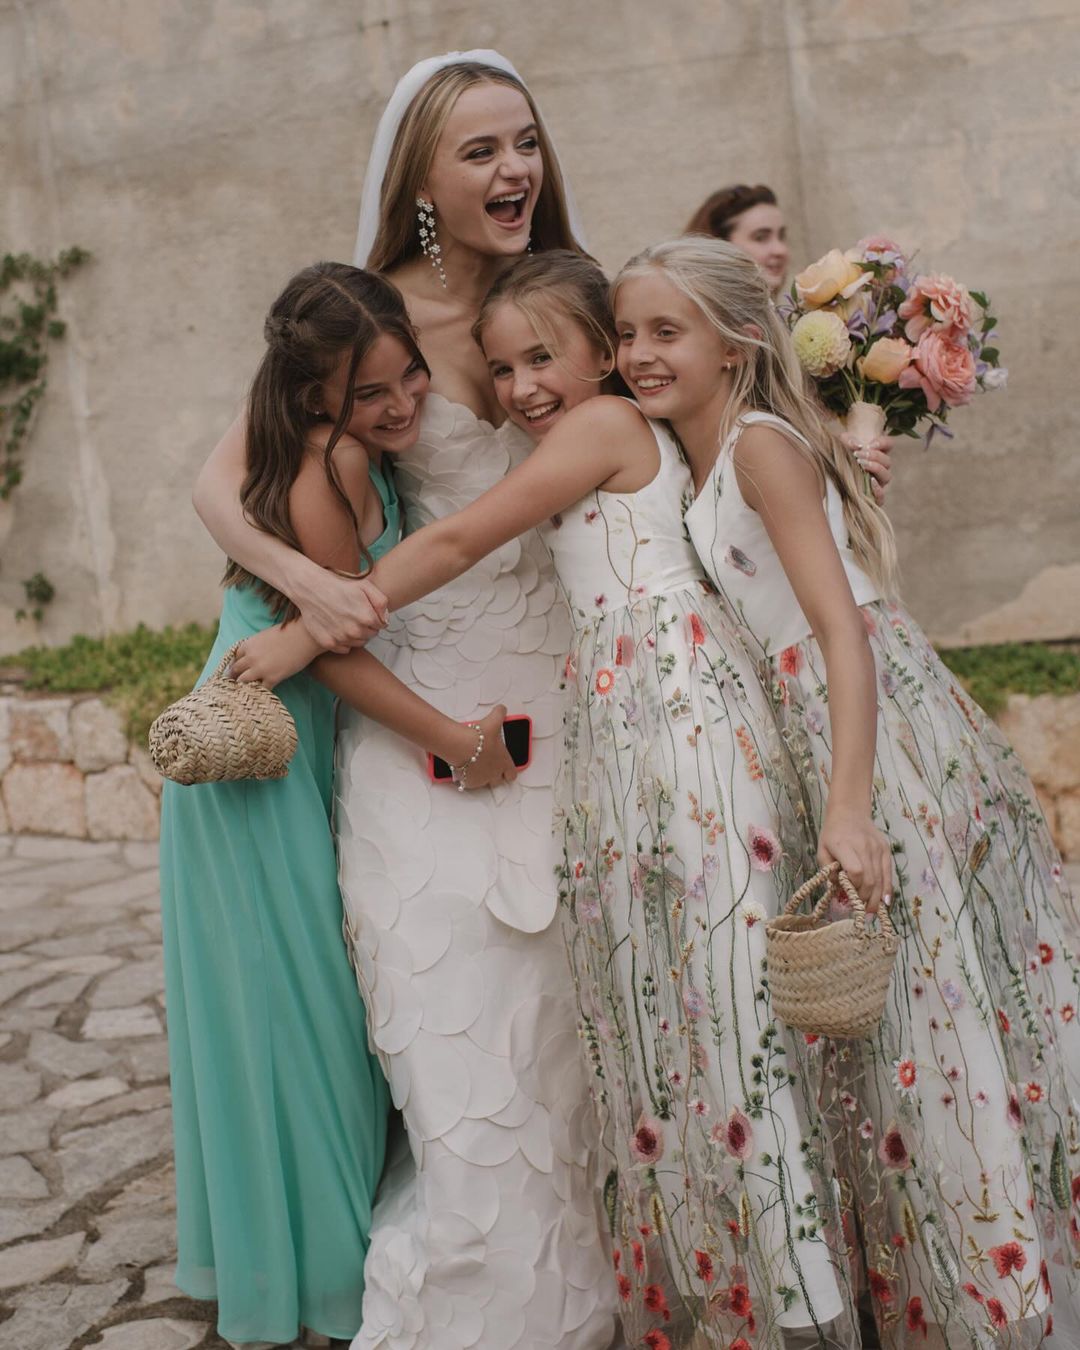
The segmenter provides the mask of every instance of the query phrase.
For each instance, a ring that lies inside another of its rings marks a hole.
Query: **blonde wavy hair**
[[[366,266],[373,271],[390,272],[422,251],[415,202],[429,172],[439,141],[453,107],[465,89],[487,83],[504,85],[518,91],[527,102],[535,125],[545,173],[532,218],[531,243],[534,252],[557,247],[581,253],[571,231],[561,170],[538,110],[527,88],[506,71],[477,62],[462,62],[437,70],[412,100],[397,131],[382,188],[379,226]]]
[[[898,566],[895,539],[887,514],[863,488],[863,474],[842,444],[797,357],[786,325],[776,312],[763,274],[750,256],[725,241],[689,236],[647,247],[629,260],[612,283],[612,298],[627,279],[662,269],[673,285],[695,303],[726,343],[743,358],[735,364],[733,389],[718,436],[722,445],[739,417],[750,410],[770,413],[789,423],[804,440],[791,441],[838,490],[853,552],[861,567],[873,578],[887,598],[896,595]]]

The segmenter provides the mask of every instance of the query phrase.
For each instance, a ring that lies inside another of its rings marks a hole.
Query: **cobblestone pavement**
[[[156,845],[0,837],[0,1345],[18,1350],[225,1350],[213,1327],[214,1306],[186,1299],[173,1285],[174,1201]],[[1080,884],[1080,868],[1070,868],[1073,884]]]
[[[175,1220],[156,845],[0,837],[0,1345],[11,1350],[194,1350],[226,1347],[213,1330],[214,1306],[185,1298],[172,1283]]]

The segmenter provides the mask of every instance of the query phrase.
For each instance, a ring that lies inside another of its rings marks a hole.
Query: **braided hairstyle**
[[[287,498],[310,446],[310,434],[317,423],[328,420],[321,410],[323,386],[347,355],[346,398],[322,452],[328,482],[353,522],[359,556],[367,568],[372,560],[359,535],[359,521],[333,464],[333,452],[352,417],[354,384],[357,368],[378,337],[386,333],[399,339],[408,352],[426,369],[401,293],[384,276],[340,263],[319,262],[295,274],[272,305],[263,326],[267,346],[253,380],[248,400],[246,432],[247,473],[240,493],[245,515],[254,525],[300,549],[290,518]],[[223,578],[226,585],[254,584],[279,618],[294,617],[297,612],[286,597],[230,559]]]

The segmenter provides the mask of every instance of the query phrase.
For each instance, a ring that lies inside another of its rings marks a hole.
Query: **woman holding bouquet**
[[[875,1039],[823,1048],[830,1099],[822,1104],[846,1163],[842,1187],[861,1228],[875,1312],[885,1347],[1074,1347],[1080,1343],[1080,1028],[1080,967],[1065,924],[1071,903],[1036,795],[1010,748],[946,670],[910,616],[891,600],[895,566],[891,530],[816,410],[792,343],[759,272],[740,251],[717,241],[688,238],[646,250],[623,269],[614,286],[620,370],[651,415],[669,421],[685,448],[698,493],[685,519],[699,556],[743,624],[798,767],[811,816],[826,839],[838,813],[867,812],[891,844],[896,875],[891,914],[903,943],[886,1013]],[[904,420],[922,398],[940,414],[942,398],[963,402],[997,358],[981,335],[971,336],[972,308],[963,288],[912,284],[897,317],[937,363],[913,354],[896,377]],[[856,799],[841,800],[833,776],[833,702],[877,701],[877,749]],[[897,264],[880,257],[864,268],[875,282]],[[967,345],[971,363],[944,344]]]

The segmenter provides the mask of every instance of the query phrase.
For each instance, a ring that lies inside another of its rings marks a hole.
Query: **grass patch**
[[[120,710],[131,738],[144,744],[149,726],[158,713],[193,687],[216,637],[217,625],[192,624],[156,631],[141,625],[132,632],[96,639],[79,636],[62,647],[32,647],[0,661],[0,666],[16,674],[27,689],[61,693],[97,692]],[[1080,646],[1013,643],[979,647],[942,649],[939,655],[983,708],[993,716],[1003,708],[1010,693],[1066,695],[1080,691]]]
[[[943,661],[960,679],[976,701],[992,716],[1003,710],[1009,694],[1018,693],[1033,696],[1044,694],[1068,695],[1080,691],[1080,649],[1070,645],[1055,646],[1039,643],[1008,643],[965,648],[943,649],[939,653]]]
[[[4,668],[15,668],[25,688],[60,693],[97,692],[122,713],[130,738],[144,745],[150,724],[165,707],[191,690],[203,667],[217,632],[217,625],[194,624],[154,631],[141,624],[132,632],[99,639],[78,636],[62,647],[32,647],[0,661]]]

